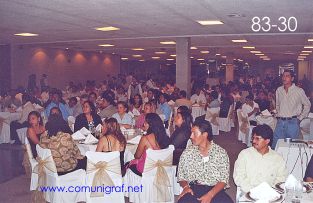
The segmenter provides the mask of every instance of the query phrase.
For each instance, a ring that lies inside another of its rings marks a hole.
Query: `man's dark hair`
[[[211,96],[214,100],[217,99],[218,99],[218,95],[217,91],[212,91],[210,95],[211,95]]]
[[[209,121],[203,120],[196,120],[193,125],[194,126],[198,127],[201,133],[207,132],[208,134],[208,140],[210,141],[214,140],[213,139],[212,127]]]
[[[283,73],[287,72],[290,73],[291,77],[295,77],[295,75],[294,71],[290,69],[286,69],[286,71],[285,69]]]
[[[181,97],[186,98],[187,94],[186,95],[186,91],[182,90],[179,92],[179,94]]]
[[[270,126],[269,126],[265,124],[261,124],[263,125],[259,125],[253,128],[252,132],[252,136],[257,135],[257,136],[261,136],[262,138],[266,140],[266,139],[270,139],[269,147],[271,145],[273,138],[273,131]]]

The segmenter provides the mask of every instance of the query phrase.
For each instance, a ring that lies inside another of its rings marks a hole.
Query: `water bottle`
[[[285,202],[288,203],[292,203],[292,201],[294,194],[294,187],[287,187],[286,185],[285,190]]]
[[[302,181],[298,181],[296,185],[295,186],[294,191],[294,195],[292,199],[292,203],[300,203],[302,198],[303,190],[303,185]]]

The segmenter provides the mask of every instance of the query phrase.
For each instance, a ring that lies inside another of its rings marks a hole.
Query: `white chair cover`
[[[10,138],[10,125],[1,118],[0,119],[0,144],[5,143],[10,143],[11,139]]]
[[[313,140],[313,132],[311,135],[310,130],[310,118],[307,118],[303,119],[300,123],[300,130],[304,141],[305,140]]]
[[[39,169],[42,167],[38,167],[38,186],[43,185],[53,187],[66,187],[66,189],[72,186],[85,186],[86,171],[80,169],[64,175],[58,176],[56,171],[56,167],[52,157],[50,149],[45,149],[37,145],[36,148],[38,156],[41,161],[38,161],[39,163],[43,161],[45,162],[45,167],[43,167],[44,174],[40,174],[43,172]],[[52,203],[69,202],[78,202],[86,200],[85,193],[81,192],[75,193],[77,192],[45,192],[44,195],[45,200]],[[45,181],[41,181],[40,175],[47,180]],[[35,171],[36,173],[36,168]]]
[[[107,202],[118,202],[124,203],[124,195],[122,191],[122,186],[123,182],[121,174],[120,157],[120,153],[116,151],[117,152],[106,152],[108,153],[100,152],[95,152],[87,151],[86,154],[88,162],[87,167],[86,186],[95,188],[95,187],[104,185],[108,187],[111,186],[116,186],[110,192],[104,188],[95,192],[86,191],[86,198],[87,202],[100,202],[98,203]]]
[[[28,157],[28,159],[30,163],[31,171],[31,178],[30,187],[30,191],[36,190],[38,185],[38,174],[33,172],[35,167],[38,163],[36,159],[34,159],[29,142],[27,137],[25,137],[24,142],[25,142],[25,146]]]
[[[243,142],[244,143],[248,146],[251,146],[251,137],[253,126],[250,126],[249,119],[248,121],[248,116],[243,113],[241,109],[239,109],[237,110],[238,124],[238,140]]]
[[[68,119],[68,124],[72,131],[74,132],[74,129],[75,119],[76,121],[75,117],[71,116],[69,116]]]
[[[234,108],[232,104],[229,109],[228,115],[227,118],[223,118],[219,117],[218,121],[219,125],[219,130],[222,131],[226,132],[230,132],[232,125],[233,109]]]
[[[206,113],[205,120],[209,121],[210,122],[212,127],[212,131],[213,135],[219,135],[219,122],[218,124],[219,116],[220,109],[219,107],[217,108],[208,108]]]
[[[126,187],[131,186],[142,186],[142,192],[137,193],[131,192],[124,192],[125,196],[129,197],[129,201],[132,202],[148,203],[153,202],[174,202],[174,189],[173,185],[175,174],[175,169],[172,165],[172,157],[174,149],[174,145],[170,145],[167,149],[157,150],[147,149],[147,155],[144,170],[141,178],[135,174],[130,170],[127,170],[126,174],[124,178],[124,182]]]
[[[27,129],[28,129],[26,126],[25,128],[21,128],[16,130],[18,136],[20,141],[21,141],[22,144],[25,144],[25,139],[27,136]]]

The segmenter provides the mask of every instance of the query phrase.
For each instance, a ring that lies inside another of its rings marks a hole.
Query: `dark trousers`
[[[192,195],[189,193],[186,194],[178,200],[178,203],[197,203],[201,202],[196,198],[199,198],[204,195],[208,192],[213,188],[213,186],[199,185],[192,185],[190,186],[193,191],[194,195]],[[221,190],[212,200],[211,203],[233,203],[232,199],[226,194],[225,190]]]
[[[15,144],[21,144],[21,140],[19,140],[19,138],[17,134],[17,130],[23,128],[28,127],[28,121],[23,122],[22,124],[17,121],[12,121],[10,124],[10,136],[11,140],[15,140]]]
[[[77,165],[75,169],[69,171],[63,172],[58,172],[58,174],[59,176],[64,175],[68,173],[73,172],[73,171],[81,169],[86,170],[87,164],[87,158],[86,156],[82,159],[77,159]]]

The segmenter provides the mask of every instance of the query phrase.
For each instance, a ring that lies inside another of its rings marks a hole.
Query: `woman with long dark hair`
[[[43,148],[47,148],[51,150],[52,156],[56,165],[57,171],[60,176],[78,169],[86,169],[86,158],[81,155],[79,150],[77,146],[68,131],[69,128],[67,122],[65,122],[61,115],[53,114],[49,116],[50,117],[46,125],[47,134],[46,132],[43,136],[42,135],[40,141],[40,146]]]
[[[93,103],[89,101],[85,101],[83,104],[83,113],[77,116],[75,121],[74,128],[74,132],[78,131],[79,130],[84,127],[89,130],[93,135],[95,132],[95,128],[96,128],[98,124],[102,124],[102,122],[101,118],[96,112],[96,108]]]
[[[120,129],[120,127],[116,119],[114,118],[109,118],[104,121],[103,126],[103,135],[100,139],[96,149],[97,152],[106,152],[119,151],[120,153],[120,157],[121,169],[124,175],[125,170],[124,169],[124,155],[126,144],[126,140]]]
[[[154,150],[163,149],[167,148],[169,145],[169,138],[166,133],[163,123],[160,117],[155,113],[148,113],[145,118],[144,128],[147,132],[146,135],[142,136],[141,138],[135,154],[135,159],[129,162],[130,163],[126,166],[129,168],[136,174],[141,176],[144,168],[144,165],[146,157],[146,150],[150,148]]]
[[[38,157],[37,156],[36,145],[39,144],[40,139],[41,135],[45,132],[45,126],[43,125],[43,121],[39,112],[35,111],[33,111],[28,114],[28,122],[29,126],[27,130],[27,136],[31,149],[34,158]]]

